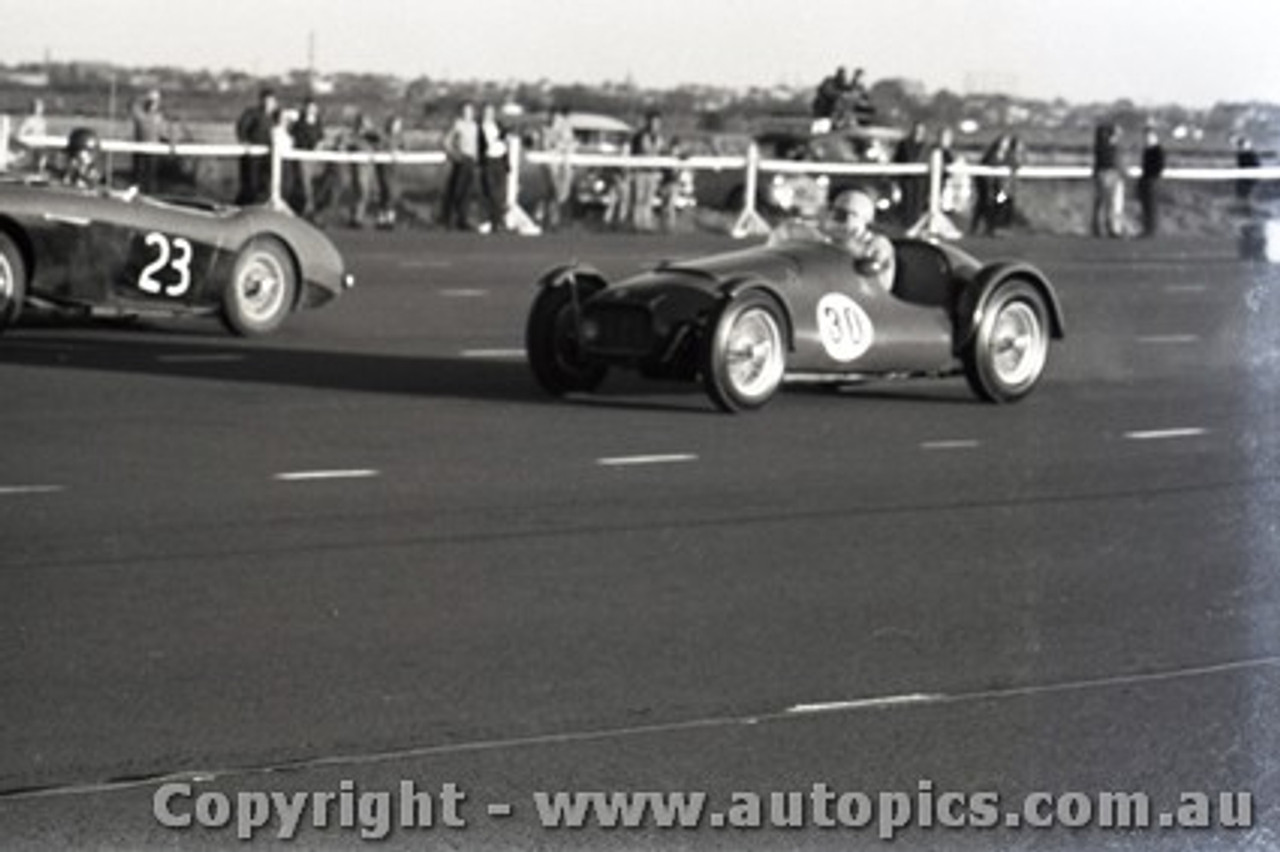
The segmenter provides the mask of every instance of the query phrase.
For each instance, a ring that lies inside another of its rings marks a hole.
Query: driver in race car
[[[892,288],[895,269],[895,254],[892,244],[888,238],[872,229],[875,213],[875,203],[866,193],[856,190],[847,190],[839,195],[832,203],[822,223],[822,232],[835,243],[845,248],[853,257],[855,271],[861,276],[873,280],[887,292]]]
[[[100,140],[97,133],[91,129],[82,127],[71,130],[65,149],[65,161],[62,177],[63,184],[80,188],[93,188],[102,186],[103,178],[98,162],[98,156],[101,146]]]

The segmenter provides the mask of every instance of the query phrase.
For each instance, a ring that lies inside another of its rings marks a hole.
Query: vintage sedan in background
[[[241,208],[193,199],[167,199],[108,189],[67,187],[37,175],[0,177],[0,329],[14,322],[24,307],[77,315],[128,317],[218,315],[229,330],[240,335],[262,335],[276,330],[294,310],[319,306],[337,297],[355,283],[337,250],[324,234],[297,216],[260,207]]]
[[[885,163],[889,161],[892,144],[903,135],[896,127],[855,126],[812,134],[807,125],[790,122],[767,128],[753,138],[761,159],[814,163]],[[776,173],[762,172],[758,182],[755,205],[758,212],[775,219],[797,216],[810,218],[818,216],[831,199],[848,189],[857,189],[871,195],[881,213],[894,208],[900,196],[897,184],[891,179],[875,176],[810,173]],[[699,206],[735,212],[743,209],[746,191],[745,175],[741,169],[700,171],[695,178],[695,193]]]
[[[963,374],[978,398],[1005,403],[1025,397],[1037,385],[1047,364],[1051,339],[1063,337],[1063,317],[1053,287],[1042,272],[1022,261],[981,262],[956,247],[917,240],[895,240],[896,274],[891,289],[860,273],[850,253],[813,230],[785,229],[763,246],[686,261],[670,261],[613,285],[594,268],[569,264],[542,275],[526,326],[526,353],[536,381],[551,395],[596,391],[610,369],[631,369],[648,377],[701,382],[717,407],[730,412],[763,407],[786,382],[845,383],[874,378],[937,377]]]

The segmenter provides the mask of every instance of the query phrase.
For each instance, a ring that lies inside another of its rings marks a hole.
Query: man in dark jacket
[[[243,112],[236,123],[236,137],[241,143],[270,146],[278,104],[274,89],[262,88],[258,103]],[[246,155],[240,159],[240,191],[235,203],[242,205],[263,203],[267,200],[270,190],[270,155]]]
[[[1142,237],[1154,237],[1158,231],[1159,215],[1157,193],[1157,186],[1165,167],[1165,153],[1155,129],[1150,127],[1145,130],[1144,145],[1142,156],[1142,170],[1137,189],[1142,213]]]

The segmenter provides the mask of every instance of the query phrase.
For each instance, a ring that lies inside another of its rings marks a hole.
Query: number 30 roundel
[[[817,323],[823,348],[831,358],[840,362],[850,362],[864,355],[872,344],[874,335],[873,326],[867,314],[853,299],[842,293],[828,293],[819,300],[817,307]]]

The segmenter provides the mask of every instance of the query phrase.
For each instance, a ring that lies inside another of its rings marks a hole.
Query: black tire
[[[1050,323],[1049,311],[1044,297],[1034,285],[1024,280],[1010,279],[999,284],[989,300],[980,322],[962,356],[965,374],[971,389],[979,398],[996,403],[1013,402],[1028,395],[1038,382],[1048,362]]]
[[[5,233],[0,232],[0,332],[17,321],[21,311],[27,288],[27,270],[24,258],[16,243]]]
[[[275,238],[259,237],[253,239],[241,250],[223,294],[222,315],[224,323],[233,333],[243,336],[256,336],[268,334],[279,328],[294,308],[298,292],[298,276],[293,259],[286,248]]]
[[[591,392],[598,388],[606,376],[607,366],[589,362],[582,357],[578,344],[574,311],[572,285],[542,286],[531,308],[526,327],[526,354],[531,369],[539,385],[552,396],[560,396],[574,392]],[[601,287],[578,286],[578,299],[585,299]]]
[[[748,291],[725,302],[709,324],[703,344],[701,369],[704,386],[709,397],[721,410],[731,413],[760,408],[770,400],[781,385],[786,365],[785,319],[776,301],[762,292]]]

